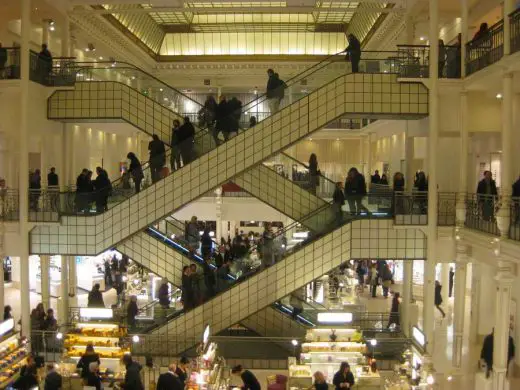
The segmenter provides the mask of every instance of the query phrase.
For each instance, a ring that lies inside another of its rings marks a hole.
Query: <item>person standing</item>
[[[310,156],[308,165],[309,175],[309,189],[312,194],[316,195],[316,189],[319,184],[319,175],[318,162],[317,157],[315,153],[312,153]]]
[[[52,57],[51,53],[48,49],[46,42],[41,45],[41,50],[38,56],[38,67],[40,75],[41,81],[44,85],[48,85],[50,82],[49,77],[52,71]]]
[[[449,275],[449,298],[453,297],[452,296],[454,284],[454,277],[455,273],[452,266],[451,268],[450,266]]]
[[[230,272],[230,261],[229,257],[225,258],[223,264],[217,269],[216,276],[216,281],[217,293],[221,292],[225,290],[226,290],[230,283],[229,280],[228,275]]]
[[[108,209],[108,198],[110,194],[111,188],[111,183],[108,177],[107,173],[104,169],[100,167],[96,167],[97,176],[93,183],[95,191],[96,213],[102,213]]]
[[[393,276],[388,264],[385,264],[381,269],[381,274],[380,276],[382,280],[383,292],[383,294],[384,298],[388,298],[389,290]]]
[[[2,43],[0,43],[0,79],[3,79],[7,77],[5,69],[6,69],[6,65],[8,57],[7,50],[7,49],[2,46]]]
[[[349,171],[347,177],[345,181],[344,193],[347,200],[349,204],[350,213],[353,215],[360,215],[362,210],[368,211],[362,204],[362,200],[366,193],[366,185],[365,180],[362,174],[360,174],[356,168],[352,167]]]
[[[168,309],[170,305],[170,296],[169,291],[168,282],[166,278],[165,278],[163,279],[162,280],[160,288],[159,286],[158,296],[159,302],[163,309]]]
[[[201,255],[203,259],[210,258],[212,255],[212,249],[213,243],[212,239],[210,235],[210,231],[209,227],[205,227],[205,228],[201,237]]]
[[[375,170],[374,175],[371,176],[371,184],[379,184],[381,179],[380,175],[378,170]]]
[[[441,307],[442,302],[443,302],[441,293],[442,289],[442,286],[439,281],[435,280],[435,290],[434,301],[435,307],[439,310],[443,317],[445,319],[446,315],[444,311]]]
[[[176,373],[177,368],[176,364],[170,364],[166,373],[160,374],[157,383],[156,390],[184,390],[184,388]]]
[[[444,69],[446,61],[446,48],[442,39],[438,39],[438,78],[442,78],[444,74]]]
[[[194,306],[194,298],[193,285],[191,275],[191,271],[190,266],[183,266],[182,283],[182,300],[185,311],[191,310]]]
[[[213,137],[217,146],[222,143],[218,136],[219,133],[225,134],[229,132],[229,127],[230,119],[229,117],[230,113],[227,100],[225,96],[221,94],[219,101],[219,103],[216,109],[216,119],[215,130],[213,134]]]
[[[350,370],[350,365],[346,362],[342,362],[340,366],[340,370],[335,373],[333,380],[334,385],[336,390],[350,389],[354,386],[355,382],[353,374]]]
[[[99,307],[103,308],[105,307],[103,298],[102,294],[100,290],[100,286],[97,282],[91,290],[88,295],[88,302],[87,306],[90,307]]]
[[[160,140],[157,134],[153,134],[152,139],[149,144],[148,148],[150,157],[149,156],[150,162],[149,161],[150,166],[152,179],[152,183],[155,183],[161,179],[161,172],[166,160],[166,155],[164,143]]]
[[[127,353],[123,355],[122,361],[126,369],[125,378],[123,383],[121,383],[121,387],[126,390],[145,390],[142,382],[140,373],[141,369],[141,365],[137,362],[133,360],[131,354]]]
[[[181,168],[181,155],[179,141],[180,121],[176,119],[172,123],[172,127],[170,143],[171,148],[170,161],[171,170],[172,172],[176,170]]]
[[[370,278],[371,294],[372,298],[376,298],[377,287],[378,283],[378,274],[377,269],[375,264],[372,264],[371,268],[370,269]]]
[[[248,370],[243,369],[242,365],[238,365],[233,367],[231,372],[235,375],[240,377],[243,382],[242,390],[261,390],[260,384],[254,374]]]
[[[494,215],[494,210],[495,198],[498,194],[495,180],[492,179],[492,174],[489,170],[485,170],[483,179],[478,183],[477,190],[477,200],[484,220],[488,221],[492,219]]]
[[[195,135],[195,129],[188,116],[184,116],[184,123],[179,127],[177,135],[177,144],[182,158],[183,166],[188,164],[195,159],[194,141]]]
[[[279,74],[275,73],[273,69],[268,69],[267,72],[268,76],[268,80],[266,88],[266,95],[268,103],[269,110],[272,115],[279,111],[280,104],[283,97],[283,92],[284,84],[279,78]]]
[[[90,364],[94,362],[100,365],[100,359],[99,355],[95,351],[93,346],[90,342],[86,347],[85,352],[81,357],[78,362],[76,367],[81,370],[81,378],[84,379],[89,375]]]
[[[135,328],[136,324],[136,316],[138,315],[139,311],[137,303],[137,298],[134,294],[130,297],[130,301],[127,307],[127,320],[129,328],[131,329]]]
[[[56,370],[56,366],[52,363],[48,363],[47,366],[47,374],[45,378],[44,386],[44,390],[61,390],[62,388],[62,377]]]
[[[271,224],[269,223],[265,223],[264,230],[262,237],[263,245],[262,244],[263,261],[263,265],[265,268],[269,267],[274,264],[274,235],[272,231]]]
[[[52,211],[58,211],[59,207],[59,178],[55,171],[55,167],[51,167],[49,172],[47,176],[47,182],[49,195],[49,199]]]
[[[398,327],[400,326],[400,311],[399,313],[400,305],[400,293],[396,292],[393,297],[392,302],[389,320],[387,327],[388,330],[390,328],[392,324],[395,324],[397,328]]]
[[[345,204],[345,196],[343,190],[343,186],[342,182],[336,182],[336,186],[335,190],[333,194],[333,206],[336,218],[336,224],[339,226],[343,221],[343,207]]]
[[[393,177],[393,202],[394,211],[396,215],[400,215],[405,213],[405,209],[404,202],[403,193],[405,189],[405,182],[404,175],[400,172],[396,172]]]
[[[188,369],[190,364],[190,362],[188,358],[184,356],[182,356],[176,369],[175,372],[178,377],[183,389],[186,387],[187,383],[186,383],[189,377]]]
[[[347,35],[348,46],[345,50],[346,54],[346,60],[351,62],[352,68],[352,73],[359,73],[359,64],[361,56],[361,44],[357,38],[352,34]]]
[[[196,253],[199,248],[200,242],[200,230],[199,232],[197,217],[193,215],[190,221],[186,227],[186,240],[188,243],[189,250],[191,254]]]
[[[137,157],[133,152],[128,152],[127,157],[130,161],[129,171],[131,175],[135,185],[135,193],[139,193],[141,188],[141,183],[144,178],[144,176],[140,160]]]
[[[328,390],[328,385],[325,379],[324,374],[320,371],[316,371],[313,376],[314,376],[314,380],[313,389],[316,390]]]
[[[210,264],[210,259],[208,256],[204,256],[204,261],[202,266],[203,268],[204,281],[206,292],[206,300],[211,299],[215,294],[215,285],[216,283],[214,270],[212,268]]]

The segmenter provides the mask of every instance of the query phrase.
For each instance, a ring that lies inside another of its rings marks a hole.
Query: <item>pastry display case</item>
[[[19,376],[21,367],[25,364],[28,353],[25,340],[20,339],[19,333],[15,331],[14,324],[14,319],[10,319],[0,323],[0,388],[6,388],[16,380]]]

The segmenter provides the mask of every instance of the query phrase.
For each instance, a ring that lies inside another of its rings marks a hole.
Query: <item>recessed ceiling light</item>
[[[339,141],[339,138],[336,138],[336,141]]]
[[[502,99],[502,94],[501,93],[497,93],[496,96],[497,99]]]
[[[158,89],[162,92],[163,90],[163,88]]]
[[[103,57],[101,56],[100,55],[99,60],[103,60]]]

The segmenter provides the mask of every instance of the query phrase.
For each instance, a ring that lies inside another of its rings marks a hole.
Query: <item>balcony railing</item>
[[[34,51],[30,51],[30,68],[29,73],[30,80],[46,86],[60,87],[63,86],[73,86],[76,80],[76,75],[78,68],[74,57],[56,57],[49,60],[43,57]]]
[[[516,52],[520,50],[520,8],[514,12],[509,15],[510,21],[510,46],[511,54]]]
[[[5,79],[20,79],[20,47],[8,47],[6,48],[0,48],[0,80]]]
[[[399,72],[401,77],[414,78],[429,78],[429,45],[398,45],[398,60],[400,68]],[[460,46],[449,46],[445,45],[439,47],[439,53],[438,72],[439,78],[461,78],[461,50]]]
[[[473,194],[466,194],[466,215],[465,226],[469,228],[477,230],[497,236],[500,236],[500,232],[496,220],[496,214],[498,207],[498,196],[493,195]]]
[[[469,75],[478,71],[490,65],[499,61],[503,56],[504,35],[503,26],[503,20],[490,27],[490,28],[483,36],[478,39],[470,41],[466,45],[466,74]]]
[[[510,206],[510,217],[511,215],[510,223],[509,238],[513,240],[520,241],[520,197],[513,197]]]

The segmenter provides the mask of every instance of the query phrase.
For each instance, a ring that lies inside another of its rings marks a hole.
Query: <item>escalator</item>
[[[382,117],[403,119],[419,118],[427,115],[427,91],[422,85],[399,83],[396,74],[384,73],[380,74],[347,74],[335,78],[313,92],[217,147],[208,142],[197,143],[196,159],[167,177],[101,214],[90,216],[63,217],[59,226],[36,226],[31,233],[31,253],[46,254],[96,254],[123,241],[127,238],[168,215],[220,185],[266,160],[342,115]],[[327,76],[327,63],[315,70],[312,75],[321,74]]]
[[[330,207],[328,205],[305,217],[321,220],[321,228],[313,231],[305,242],[279,255],[275,264],[270,267],[258,266],[243,275],[228,289],[221,292],[207,302],[180,315],[152,331],[152,335],[165,340],[164,347],[180,353],[194,345],[182,340],[192,340],[202,333],[206,325],[210,324],[214,334],[235,324],[269,306],[352,258],[388,259],[393,258],[408,260],[425,258],[425,239],[423,233],[415,229],[403,230],[394,230],[387,209],[385,215],[378,216],[371,214],[345,217],[340,220],[331,219]],[[361,242],[362,237],[370,240],[370,248],[366,248]],[[284,229],[279,235],[286,234]],[[251,250],[247,256],[253,256]]]

